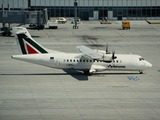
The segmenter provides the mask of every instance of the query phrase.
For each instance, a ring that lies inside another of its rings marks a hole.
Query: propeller
[[[115,51],[113,51],[112,54],[112,60],[116,59],[117,57],[115,55]]]
[[[104,63],[105,62],[110,63],[111,62],[118,57],[115,56],[115,51],[116,50],[112,51],[112,61],[108,60],[107,62],[105,59],[105,54],[111,54],[110,53],[108,50],[108,43],[106,46],[106,51],[105,52],[107,53],[104,53],[102,57]]]
[[[110,54],[110,52],[108,52],[108,43],[106,46],[106,54]]]

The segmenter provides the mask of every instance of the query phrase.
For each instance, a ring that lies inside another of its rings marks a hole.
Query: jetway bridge
[[[30,27],[35,27],[39,29],[43,29],[45,24],[47,24],[48,20],[48,16],[47,9],[43,9],[43,11],[26,11],[23,9],[19,11],[11,11],[9,5],[8,6],[8,10],[4,10],[3,3],[2,6],[2,11],[0,11],[0,24],[1,22],[3,27],[0,30],[4,32],[0,33],[1,35],[6,36],[8,35],[9,37],[12,33],[11,34],[11,29],[10,24],[16,24],[14,23],[21,25],[26,24],[30,24]]]

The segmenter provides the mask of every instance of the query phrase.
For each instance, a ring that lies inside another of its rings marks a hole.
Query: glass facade
[[[122,20],[123,18],[130,19],[145,19],[153,18],[153,19],[157,17],[157,18],[160,17],[160,7],[151,6],[149,7],[140,7],[142,6],[134,7],[83,7],[79,6],[77,9],[77,13],[78,17],[79,17],[83,20],[89,20],[89,18],[94,18],[94,11],[98,11],[99,15],[98,16],[99,20],[103,19],[104,17],[108,17],[108,11],[113,11],[113,19]],[[74,7],[49,7],[37,6],[33,6],[32,5],[31,10],[41,10],[45,8],[49,9],[48,10],[48,16],[51,17],[66,17],[70,18],[74,17]]]
[[[132,19],[136,20],[145,19],[160,19],[160,0],[77,0],[78,2],[77,15],[83,20],[93,20],[98,19],[100,20],[106,17],[111,20],[115,20]],[[74,17],[74,1],[76,0],[0,0],[0,4],[4,4],[4,7],[7,11],[7,7],[9,3],[10,5],[11,10],[18,10],[22,8],[30,10],[41,10],[45,8],[49,9],[48,10],[48,16],[51,17],[65,17],[69,19]]]

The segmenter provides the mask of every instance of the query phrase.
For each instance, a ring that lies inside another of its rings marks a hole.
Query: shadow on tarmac
[[[107,76],[112,75],[110,76],[115,75],[113,76],[118,75],[139,75],[139,73],[95,73],[92,75],[86,75],[83,73],[78,71],[72,70],[62,70],[67,73],[34,73],[20,74],[0,74],[0,76],[11,75],[11,76],[14,75],[24,75],[28,76],[43,75],[58,75],[62,76],[63,74],[63,76],[68,75],[70,75],[74,78],[80,81],[88,81],[88,77],[91,76],[95,77],[94,76],[100,77]]]

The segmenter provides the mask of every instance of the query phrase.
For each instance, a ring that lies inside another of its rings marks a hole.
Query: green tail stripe
[[[18,35],[18,39],[20,46],[21,50],[23,54],[27,54],[24,44],[23,40],[22,39],[18,34],[17,37]]]
[[[43,53],[49,53],[40,46],[29,38],[24,34],[17,34],[18,38],[19,38],[20,45],[23,43],[21,42],[20,41],[23,41],[22,38],[24,39],[29,43],[40,52]],[[23,53],[24,52],[25,53],[24,49],[23,51],[24,45],[24,43],[21,47]]]

